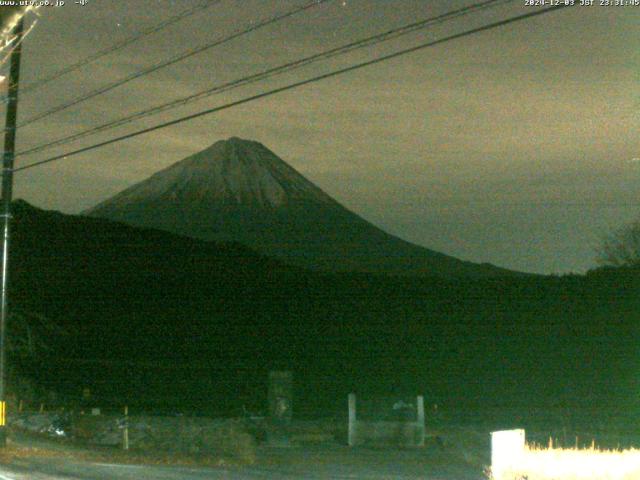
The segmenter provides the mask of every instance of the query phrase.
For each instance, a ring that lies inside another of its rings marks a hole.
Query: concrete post
[[[418,434],[417,445],[420,446],[424,446],[425,442],[426,429],[425,422],[424,397],[420,394],[417,398],[416,406],[417,410],[417,436]]]
[[[125,405],[124,410],[124,415],[123,436],[123,449],[125,450],[129,450],[129,425],[128,406]]]
[[[271,445],[280,446],[287,446],[289,443],[288,432],[292,417],[293,385],[293,376],[291,371],[271,371],[269,374],[269,389],[268,393],[269,415],[270,424],[268,434],[268,441]]]
[[[353,446],[357,443],[356,433],[356,424],[357,420],[356,413],[356,394],[352,393],[348,395],[348,407],[349,411],[348,422],[348,445]]]
[[[515,472],[524,454],[525,448],[525,432],[522,428],[512,430],[491,432],[491,468],[493,480],[505,480],[509,477],[505,475],[510,471]]]

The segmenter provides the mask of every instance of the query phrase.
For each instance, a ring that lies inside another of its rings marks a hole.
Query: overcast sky
[[[594,250],[604,233],[639,216],[640,156],[640,6],[578,6],[460,39],[328,80],[17,174],[15,194],[40,207],[75,214],[218,140],[234,136],[260,141],[341,203],[387,231],[418,244],[461,258],[525,271],[550,273],[581,272],[595,265]],[[20,150],[298,58],[372,34],[474,3],[469,0],[335,0],[136,80],[99,97],[19,129],[17,143]],[[21,97],[18,116],[21,121],[181,52],[223,36],[309,0],[223,0],[218,4]],[[22,71],[24,86],[198,3],[194,0],[90,0],[84,7],[67,0],[65,7],[41,7],[39,21],[25,42]],[[302,78],[535,9],[518,0],[265,82],[221,94],[39,155],[17,158],[17,166],[237,99]]]

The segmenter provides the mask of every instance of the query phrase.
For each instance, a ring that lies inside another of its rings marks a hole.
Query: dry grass
[[[640,480],[640,450],[636,449],[616,450],[603,450],[592,447],[587,449],[563,448],[544,448],[529,445],[525,449],[524,453],[518,461],[517,468],[494,480]]]
[[[254,438],[243,429],[238,423],[230,423],[223,426],[205,429],[201,433],[202,451],[207,451],[211,454],[217,454],[224,458],[230,458],[237,462],[245,464],[253,464],[256,459],[256,446]]]
[[[104,420],[88,417],[77,430],[78,435],[74,441],[62,441],[13,428],[11,434],[12,440],[10,448],[0,452],[0,462],[10,463],[10,459],[18,459],[22,457],[48,457],[65,458],[73,460],[112,463],[204,466],[241,465],[253,464],[256,459],[256,447],[254,438],[244,430],[239,422],[229,421],[180,432],[171,425],[155,431],[153,435],[148,434],[127,452],[117,447],[92,445],[91,441],[96,429]]]

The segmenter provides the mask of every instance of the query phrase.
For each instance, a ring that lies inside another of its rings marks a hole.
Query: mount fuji
[[[180,161],[88,210],[83,214],[121,222],[140,227],[154,228],[198,239],[239,242],[263,254],[297,266],[324,271],[342,271],[408,275],[469,276],[496,276],[516,273],[488,264],[477,264],[460,260],[408,242],[385,232],[344,207],[299,173],[261,143],[232,137],[215,143],[208,148]]]

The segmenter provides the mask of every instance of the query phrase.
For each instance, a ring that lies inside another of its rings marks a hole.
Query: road
[[[449,463],[436,451],[413,450],[351,449],[347,447],[332,446],[328,447],[299,447],[283,449],[261,449],[256,465],[244,467],[194,467],[146,465],[130,465],[111,463],[101,463],[79,460],[63,455],[51,457],[23,456],[4,463],[0,467],[0,480],[137,480],[141,479],[156,480],[201,480],[206,479],[245,480],[270,479],[281,480],[302,479],[317,480],[321,479],[402,480],[480,480],[485,478],[479,466],[461,462]]]
[[[238,470],[233,470],[222,468],[202,468],[128,465],[114,464],[87,463],[79,464],[66,462],[62,464],[55,461],[55,464],[32,464],[18,469],[0,470],[0,480],[105,480],[109,479],[118,480],[137,480],[141,479],[158,480],[223,480],[249,480],[270,478],[277,479],[309,478],[318,479],[327,477],[313,476],[301,477],[297,475],[261,469],[245,468]]]

